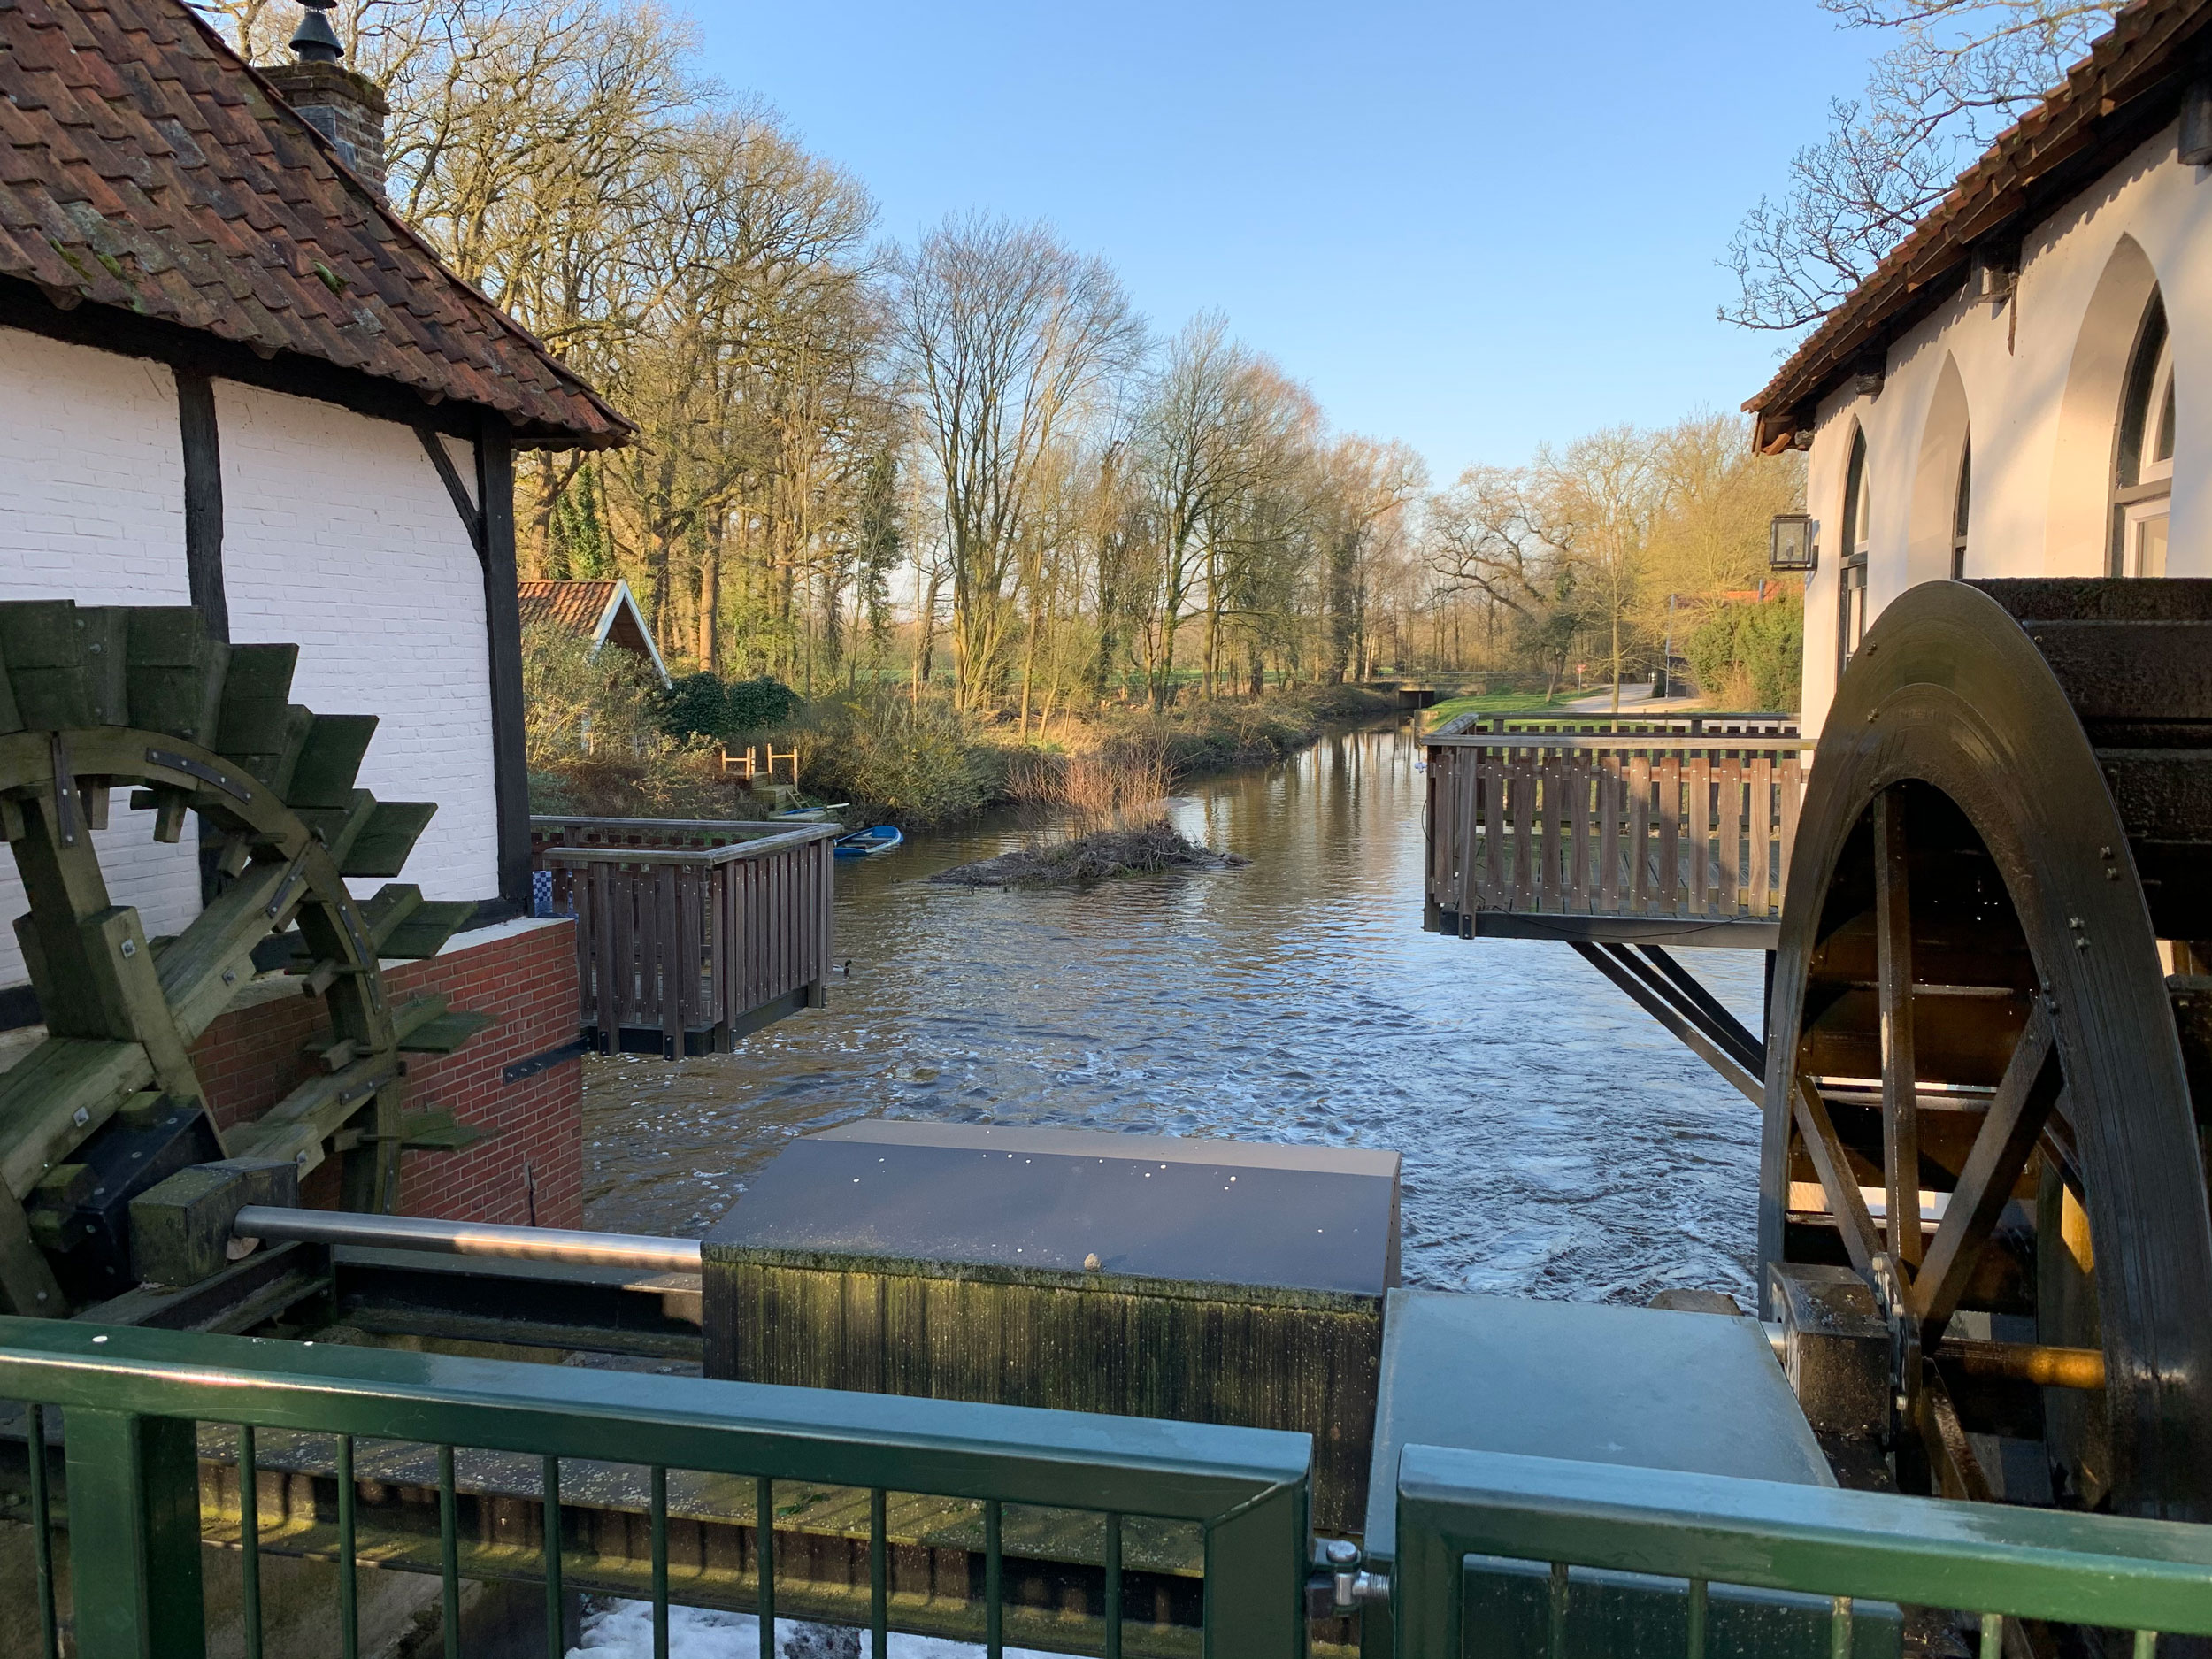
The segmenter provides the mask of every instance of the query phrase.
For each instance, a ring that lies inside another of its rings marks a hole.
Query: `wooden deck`
[[[1615,944],[1774,948],[1803,781],[1803,756],[1816,745],[1800,735],[1793,716],[1716,714],[1663,717],[1474,716],[1451,722],[1425,739],[1428,786],[1425,927],[1464,937],[1536,938]]]
[[[800,1008],[822,1005],[833,950],[833,841],[844,830],[840,824],[534,818],[534,861],[552,874],[554,911],[575,916],[584,1035],[599,1052],[654,1052],[667,1057],[729,1050],[743,1034]]]

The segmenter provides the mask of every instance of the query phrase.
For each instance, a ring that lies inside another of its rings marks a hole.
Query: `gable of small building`
[[[595,654],[610,643],[647,664],[664,689],[673,682],[626,580],[535,580],[518,583],[519,616],[524,627],[544,623],[590,641]]]
[[[2200,85],[2212,41],[2212,4],[2204,0],[2148,0],[2130,9],[2066,85],[2013,130],[1750,403],[1763,448],[1808,447],[1807,493],[1820,561],[1807,587],[1803,717],[1816,732],[1842,667],[1842,525],[1853,441],[1864,436],[1868,486],[1866,609],[1869,622],[1909,585],[1951,576],[1953,516],[1963,442],[1972,442],[1965,572],[1970,577],[2104,574],[2108,567],[2114,464],[2124,377],[2154,284],[2171,319],[2177,420],[2167,573],[2212,576],[2212,503],[2204,495],[2212,433],[2196,402],[2212,378],[2212,339],[2190,324],[2212,308],[2212,169],[2181,159],[2185,104]],[[1978,217],[1987,227],[1973,237],[1956,233]]]

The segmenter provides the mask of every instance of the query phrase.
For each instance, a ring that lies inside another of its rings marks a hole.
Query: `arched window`
[[[2110,568],[2115,575],[2156,578],[2165,574],[2173,471],[2175,399],[2171,342],[2162,299],[2154,293],[2144,317],[2125,381],[2114,478]]]
[[[1953,514],[1951,546],[1951,575],[1954,580],[1962,580],[1967,574],[1968,540],[1971,492],[1971,441],[1970,433],[1962,449]]]
[[[1839,612],[1839,672],[1855,653],[1865,632],[1869,519],[1867,447],[1863,429],[1855,430],[1847,469],[1840,541]]]

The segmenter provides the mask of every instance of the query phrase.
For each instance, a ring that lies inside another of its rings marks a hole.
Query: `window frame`
[[[1951,578],[1955,580],[1965,580],[1970,541],[1972,444],[1970,428],[1962,442],[1954,499],[1951,545]]]
[[[2171,335],[2162,295],[2154,290],[2146,308],[2129,360],[2116,437],[2107,572],[2112,576],[2154,579],[2165,575],[2166,525],[2170,524],[2173,468],[2174,420],[2174,370]],[[2154,559],[2148,556],[2154,539],[2158,551]]]
[[[1863,427],[1855,425],[1853,443],[1847,468],[1839,556],[1838,672],[1839,679],[1863,641],[1867,620],[1867,579],[1870,550],[1867,522],[1870,516],[1868,448]]]

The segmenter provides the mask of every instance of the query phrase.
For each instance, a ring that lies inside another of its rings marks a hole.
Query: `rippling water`
[[[1409,727],[1332,735],[1283,766],[1198,786],[1171,810],[1184,833],[1251,858],[1245,869],[1126,879],[1080,890],[972,893],[925,881],[933,871],[1012,849],[1045,832],[1010,821],[912,837],[898,854],[838,867],[837,949],[851,973],[832,978],[830,1008],[800,1014],[746,1039],[740,1054],[672,1063],[633,1057],[586,1063],[587,1202],[594,1226],[695,1236],[741,1194],[747,1179],[792,1136],[862,1117],[886,1116],[1391,1148],[1404,1154],[1403,1268],[1408,1281],[1440,1287],[1640,1302],[1666,1285],[1751,1291],[1758,1129],[1755,1111],[1562,944],[1449,940],[1419,931],[1422,782]],[[1761,961],[1755,952],[1686,952],[1689,964],[1755,1028]]]

